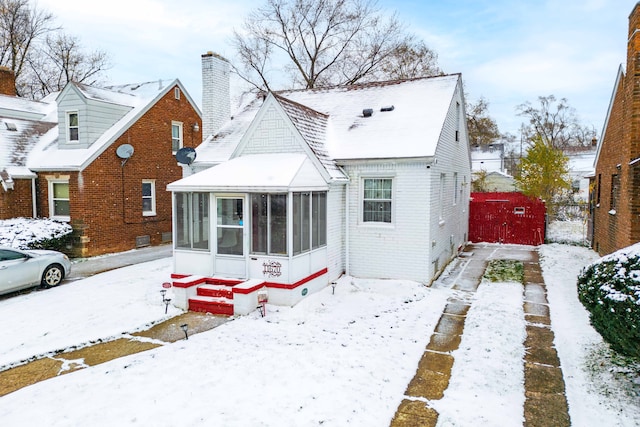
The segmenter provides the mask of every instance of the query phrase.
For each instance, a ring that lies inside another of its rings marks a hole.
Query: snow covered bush
[[[0,220],[0,246],[8,246],[21,249],[51,249],[63,251],[65,250],[71,239],[72,228],[69,224],[45,218],[15,218],[6,220]]]
[[[617,352],[640,359],[640,242],[606,256],[588,266],[578,277],[578,294],[580,300],[590,313],[590,319],[593,326],[612,347]]]

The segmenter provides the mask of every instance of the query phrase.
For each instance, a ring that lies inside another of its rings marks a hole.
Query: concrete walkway
[[[391,423],[392,427],[436,426],[439,414],[429,405],[429,401],[442,399],[448,386],[455,360],[452,353],[457,350],[462,338],[467,313],[473,302],[473,295],[476,291],[489,261],[496,259],[513,259],[523,262],[524,270],[523,300],[527,335],[524,345],[526,350],[524,365],[525,377],[525,388],[524,427],[562,427],[570,425],[561,367],[553,343],[553,333],[550,328],[549,308],[537,253],[533,247],[521,246],[503,246],[478,244],[468,246],[448,276],[437,282],[434,286],[450,288],[456,291],[457,297],[450,298],[419,363],[414,377],[407,386],[405,397],[400,404]]]

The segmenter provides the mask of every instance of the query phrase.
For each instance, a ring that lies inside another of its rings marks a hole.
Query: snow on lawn
[[[93,426],[132,425],[175,426],[388,426],[392,418],[449,297],[462,295],[442,285],[429,288],[413,282],[361,280],[345,277],[340,280],[333,296],[331,287],[309,296],[293,308],[268,306],[266,318],[255,312],[184,340],[38,383],[0,398],[0,425]],[[165,317],[158,286],[167,278],[171,260],[162,260],[113,271],[56,288],[0,301],[0,322],[12,328],[3,328],[0,354],[7,361],[129,331]],[[523,341],[522,286],[511,283],[482,283],[472,300],[462,341],[456,353],[450,385],[442,400],[430,403],[441,412],[440,426],[495,425],[521,425],[523,416]],[[622,397],[612,379],[608,384],[609,394],[600,392],[599,386],[585,369],[590,353],[603,345],[574,294],[577,271],[597,257],[592,251],[581,247],[550,245],[541,249],[558,351],[564,371],[573,425],[631,426],[640,418],[639,406]]]
[[[135,424],[161,426],[223,425],[227,426],[270,425],[387,425],[394,414],[446,302],[448,291],[431,289],[413,282],[369,281],[342,278],[333,295],[330,287],[307,298],[293,308],[269,306],[265,319],[254,313],[174,344],[120,359],[37,384],[0,398],[0,425],[45,425],[50,426]],[[94,309],[108,311],[115,317],[131,309],[104,305],[96,300]],[[147,300],[144,290],[137,297],[144,305]],[[81,318],[76,318],[78,331],[83,329]],[[75,318],[72,311],[65,314]]]
[[[600,336],[590,325],[588,312],[580,302],[577,295],[576,281],[578,275],[584,267],[599,258],[598,254],[589,249],[556,244],[542,246],[539,252],[551,310],[551,317],[555,338],[555,343],[562,366],[570,415],[573,426],[637,426],[640,419],[640,399],[638,382],[640,378],[631,379],[623,377],[615,378],[613,374],[617,369],[611,362],[610,351]]]
[[[181,313],[177,308],[170,305],[167,316],[160,292],[161,284],[170,277],[172,261],[169,257],[161,260],[141,264],[111,271],[49,289],[39,290],[23,295],[4,297],[0,302],[0,322],[3,326],[0,330],[0,368],[15,364],[32,357],[74,346],[81,346],[95,340],[107,338],[126,332],[132,332],[157,321],[163,320]]]

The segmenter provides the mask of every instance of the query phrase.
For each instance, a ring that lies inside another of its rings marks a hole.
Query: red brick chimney
[[[0,94],[4,95],[15,96],[17,95],[15,85],[15,76],[12,70],[6,67],[0,67]]]

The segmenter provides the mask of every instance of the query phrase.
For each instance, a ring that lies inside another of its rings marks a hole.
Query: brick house
[[[62,91],[38,102],[21,99],[14,96],[0,96],[0,140],[2,144],[0,151],[0,219],[16,217],[47,217],[71,223],[74,229],[73,247],[68,250],[74,256],[91,256],[159,244],[171,241],[171,194],[166,191],[166,185],[182,176],[182,170],[174,155],[179,148],[196,146],[201,140],[201,113],[179,80],[99,88],[69,82]]]
[[[610,103],[603,127],[602,136],[597,148],[595,163],[595,172],[591,182],[591,219],[592,247],[602,255],[607,254],[640,241],[640,12],[640,3],[636,3],[629,20],[626,70],[620,65],[617,75]]]
[[[203,59],[203,123],[221,114],[220,126],[206,127],[205,140],[196,148],[196,160],[185,169],[185,177],[167,186],[174,196],[174,303],[180,307],[226,314],[245,314],[255,309],[263,291],[271,304],[292,305],[344,274],[360,277],[414,280],[430,284],[467,241],[471,168],[464,109],[462,80],[459,74],[329,88],[246,94],[232,117],[217,105],[228,106],[229,93],[214,89],[226,86],[213,83],[228,78],[229,63],[214,54],[205,54]]]

